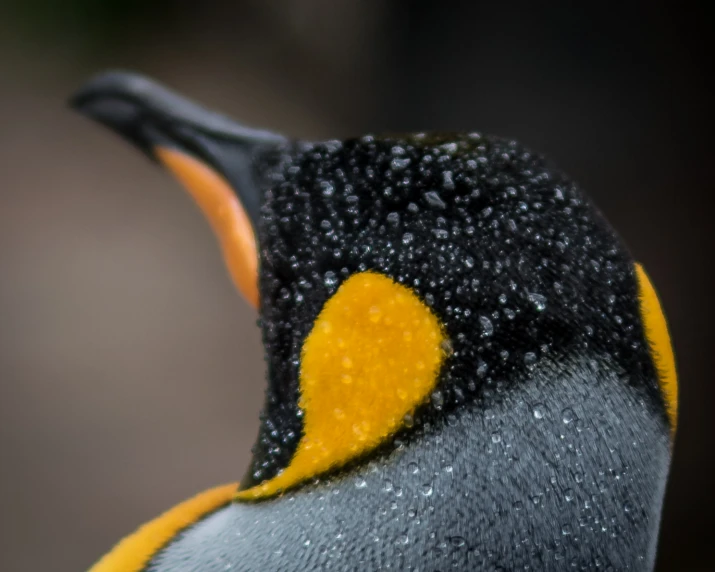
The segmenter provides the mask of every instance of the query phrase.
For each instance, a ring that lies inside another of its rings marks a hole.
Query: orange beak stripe
[[[234,283],[244,297],[254,308],[258,307],[259,300],[258,287],[258,257],[256,241],[251,223],[243,207],[228,183],[225,179],[198,159],[174,149],[158,146],[153,150],[156,156],[177,178],[193,198],[208,220],[220,243],[224,259]]]

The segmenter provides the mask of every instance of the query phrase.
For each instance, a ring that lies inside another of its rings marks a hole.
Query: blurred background
[[[136,69],[247,123],[306,138],[341,137],[368,131],[442,129],[475,130],[516,138],[549,157],[589,192],[652,275],[670,320],[681,375],[681,421],[661,533],[658,570],[713,570],[715,396],[712,256],[713,236],[711,145],[713,96],[704,39],[709,18],[695,7],[640,2],[622,3],[606,12],[578,3],[546,8],[522,0],[505,3],[277,1],[1,0],[0,15],[0,571],[82,571],[133,527],[198,491],[242,476],[256,431],[264,384],[257,316],[232,289],[207,223],[176,183],[119,139],[67,110],[64,100],[89,74],[112,67]]]

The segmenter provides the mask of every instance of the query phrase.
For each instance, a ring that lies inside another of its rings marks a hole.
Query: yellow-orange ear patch
[[[443,344],[445,339],[442,327],[435,315],[410,289],[374,272],[364,272],[351,276],[324,306],[302,348],[299,405],[304,413],[304,432],[291,463],[273,479],[238,493],[237,499],[250,500],[268,497],[347,462],[375,448],[403,425],[405,416],[412,413],[434,390],[445,354]]]
[[[234,496],[238,485],[233,483],[208,490],[178,505],[151,521],[140,527],[137,531],[123,539],[91,568],[89,572],[140,572],[158,552],[180,532],[210,513],[230,503]]]
[[[245,298],[254,307],[258,307],[258,256],[254,232],[248,216],[227,181],[205,164],[191,156],[171,148],[155,147],[154,152],[158,159],[172,172],[188,191],[205,215],[220,243],[225,261],[234,283]]]
[[[658,375],[661,392],[665,402],[672,433],[674,434],[677,426],[678,402],[678,382],[674,355],[666,320],[656,292],[643,267],[639,264],[634,264],[639,285],[639,293],[640,311],[651,353]]]

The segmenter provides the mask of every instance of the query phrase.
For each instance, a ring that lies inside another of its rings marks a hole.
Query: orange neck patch
[[[203,163],[189,155],[170,148],[156,147],[153,152],[163,164],[176,176],[196,202],[208,220],[220,243],[224,259],[234,283],[245,298],[254,308],[258,306],[259,297],[257,284],[258,278],[258,256],[255,236],[249,218],[228,182],[222,177]]]
[[[658,374],[660,388],[665,402],[668,416],[671,426],[671,432],[674,436],[677,426],[678,404],[678,382],[674,354],[665,316],[656,292],[649,278],[641,265],[636,263],[635,268],[639,286],[639,298],[641,318],[644,324],[646,336],[650,347],[650,352]]]
[[[434,314],[410,289],[374,272],[363,272],[350,277],[324,306],[302,348],[299,404],[304,414],[304,433],[290,464],[274,478],[237,494],[239,500],[254,500],[269,497],[345,463],[375,448],[402,426],[406,415],[411,414],[434,390],[445,355],[443,328]]]
[[[176,506],[155,519],[143,525],[135,532],[121,541],[92,567],[89,572],[140,572],[160,550],[164,547],[180,532],[214,511],[231,502],[238,487],[237,482],[208,490]]]

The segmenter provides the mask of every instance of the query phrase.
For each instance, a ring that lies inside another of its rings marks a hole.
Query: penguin
[[[650,570],[654,567],[662,506],[677,423],[678,383],[672,347],[664,314],[649,276],[578,185],[541,156],[513,141],[474,132],[370,135],[343,140],[307,142],[248,127],[198,105],[146,77],[126,72],[107,72],[90,79],[71,99],[71,106],[127,139],[177,178],[205,214],[216,235],[230,275],[243,297],[258,310],[267,367],[266,399],[250,464],[243,479],[198,494],[125,537],[90,569],[94,572],[357,570]]]

